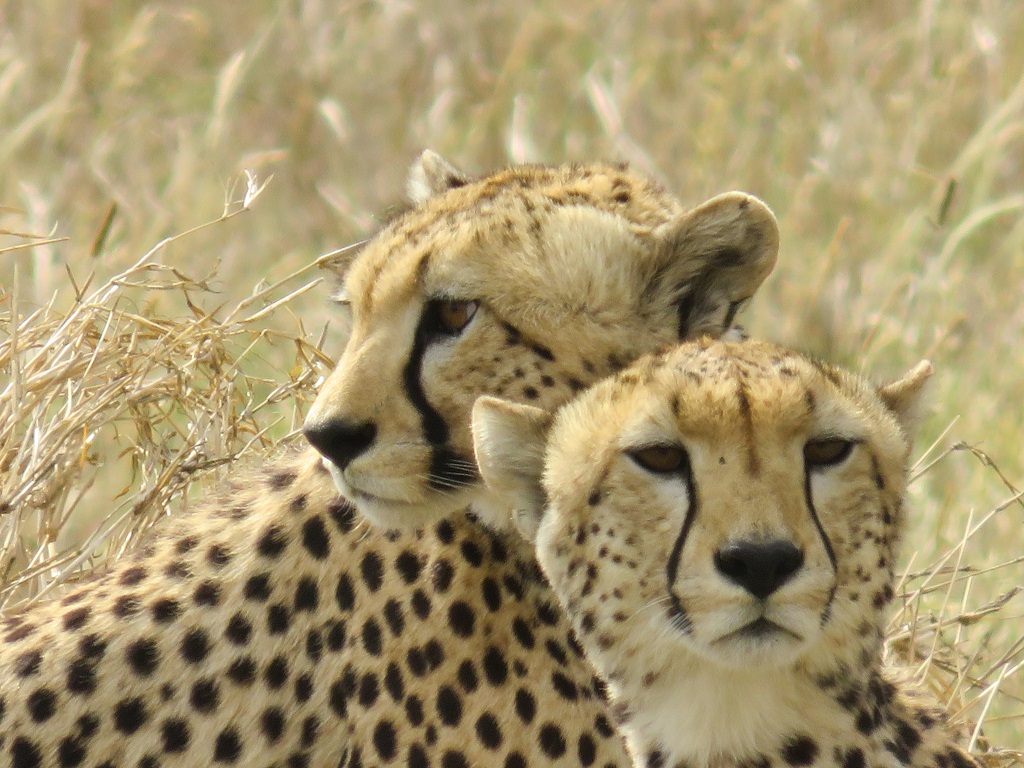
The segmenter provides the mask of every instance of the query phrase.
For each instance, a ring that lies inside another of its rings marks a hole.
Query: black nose
[[[804,556],[790,541],[777,540],[765,542],[742,541],[726,545],[714,555],[715,566],[721,574],[760,599],[765,599],[790,579],[803,566]]]
[[[338,419],[326,420],[303,426],[303,432],[308,441],[322,454],[331,461],[340,469],[345,469],[350,462],[366,450],[372,443],[375,438],[377,429],[373,422],[354,423]]]

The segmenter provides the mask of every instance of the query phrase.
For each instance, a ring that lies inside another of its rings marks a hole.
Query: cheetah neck
[[[609,683],[615,713],[636,766],[688,768],[745,768],[780,765],[849,768],[853,766],[935,768],[950,766],[969,768],[977,764],[951,742],[943,714],[930,703],[915,700],[878,667],[853,671],[845,667],[831,675],[815,675],[790,668],[766,668],[754,672],[717,668],[698,660],[686,667],[677,663],[657,673],[628,677],[627,683]]]
[[[832,729],[843,713],[835,699],[827,695],[807,677],[795,675],[790,670],[764,669],[755,673],[717,668],[698,661],[684,668],[677,663],[646,684],[611,688],[636,764],[653,765],[661,754],[667,765],[683,764],[691,768],[716,768],[755,759],[758,755],[773,752],[791,735]],[[808,722],[808,711],[815,713],[814,722]]]

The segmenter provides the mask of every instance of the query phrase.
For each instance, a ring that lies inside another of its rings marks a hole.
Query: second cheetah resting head
[[[519,166],[472,180],[429,151],[413,167],[408,188],[415,206],[371,239],[349,265],[339,300],[351,326],[347,346],[307,417],[304,433],[323,456],[340,491],[370,520],[385,527],[418,528],[471,505],[482,521],[496,526],[508,520],[507,511],[489,507],[472,457],[470,410],[477,396],[487,394],[551,409],[641,354],[684,338],[728,331],[740,305],[750,298],[775,264],[779,235],[774,217],[761,201],[742,193],[726,193],[689,211],[657,184],[621,165],[598,163],[555,167]]]
[[[478,460],[485,482],[514,501],[520,529],[535,539],[540,563],[609,691],[637,765],[731,766],[736,765],[970,765],[945,731],[940,711],[891,681],[880,660],[885,611],[893,595],[894,569],[903,526],[910,423],[931,366],[924,362],[903,378],[880,389],[848,372],[770,344],[735,344],[704,339],[646,359],[593,388],[552,417],[536,409],[484,397],[475,405],[473,429]]]

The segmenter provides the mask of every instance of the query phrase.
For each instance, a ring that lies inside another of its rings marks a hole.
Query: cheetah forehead
[[[578,445],[623,449],[645,444],[672,443],[687,439],[723,442],[751,438],[755,433],[793,436],[818,432],[863,440],[873,435],[900,454],[907,440],[896,415],[888,409],[874,386],[862,378],[802,354],[764,342],[735,342],[701,339],[644,358],[616,376],[602,382],[560,412],[550,435],[551,456],[574,456]]]
[[[429,291],[431,282],[447,295],[457,294],[462,284],[469,292],[481,292],[493,270],[556,258],[566,249],[544,246],[568,231],[578,240],[590,237],[595,244],[610,237],[626,239],[649,232],[683,212],[679,203],[655,182],[619,164],[595,163],[563,166],[516,166],[431,196],[387,225],[354,259],[346,275],[344,293],[348,300],[396,295],[405,300],[410,293]]]

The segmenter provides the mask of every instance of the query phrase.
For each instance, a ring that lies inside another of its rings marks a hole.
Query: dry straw
[[[213,273],[198,278],[157,260],[168,245],[247,212],[266,187],[248,174],[242,199],[228,203],[217,219],[161,241],[130,266],[95,289],[92,276],[80,282],[68,270],[67,289],[40,307],[26,307],[19,299],[17,278],[9,289],[0,289],[0,610],[22,600],[36,600],[125,552],[157,519],[181,509],[191,488],[210,472],[247,456],[265,456],[277,443],[286,443],[328,360],[298,321],[292,334],[269,329],[271,316],[279,315],[322,280],[308,275],[337,255],[328,254],[272,285],[258,284],[251,295],[229,310],[206,311],[197,307],[197,297],[212,292]],[[9,232],[25,242],[4,250],[29,248],[54,240]],[[284,346],[290,363],[268,376],[267,358],[279,358]],[[300,285],[281,296],[284,285]],[[79,536],[74,529],[93,528]]]
[[[290,441],[329,359],[297,319],[290,333],[269,329],[323,279],[309,273],[330,264],[341,252],[328,253],[273,285],[258,284],[249,297],[230,309],[201,310],[194,298],[211,294],[215,273],[196,278],[158,260],[168,245],[247,212],[266,186],[247,174],[243,199],[227,203],[220,218],[161,241],[124,271],[94,289],[91,276],[79,282],[68,269],[67,291],[36,308],[20,302],[17,283],[0,289],[0,612],[49,596],[132,549],[157,520],[181,511],[204,477],[221,475],[239,461],[263,458]],[[968,450],[1008,489],[1006,502],[982,514],[969,515],[960,542],[926,567],[903,576],[901,608],[890,626],[887,652],[946,702],[953,717],[964,725],[973,748],[988,766],[1024,765],[1024,751],[997,748],[985,740],[985,723],[998,719],[1018,722],[1024,733],[1024,704],[1008,691],[1019,690],[1024,648],[1019,617],[1011,614],[1018,585],[978,607],[970,594],[974,577],[1008,570],[1024,557],[981,570],[963,560],[968,543],[1006,507],[1022,504],[1021,494],[982,452],[957,443],[941,451],[935,444],[920,460],[915,478],[939,470],[952,452]],[[16,244],[0,249],[0,255],[57,241],[53,237],[1,231]],[[267,359],[281,360],[284,347],[286,363],[269,367]]]

